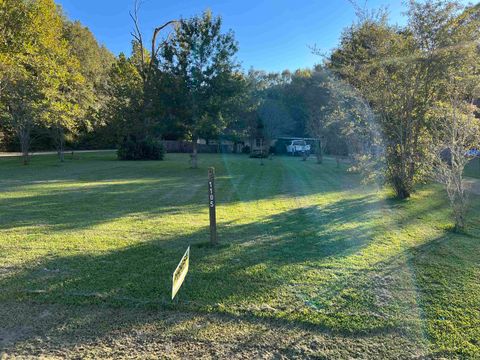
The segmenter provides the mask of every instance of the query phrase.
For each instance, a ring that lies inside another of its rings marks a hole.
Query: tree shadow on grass
[[[77,304],[106,304],[114,306],[134,306],[209,311],[244,312],[288,319],[343,331],[373,331],[375,327],[384,328],[381,322],[370,322],[365,329],[360,323],[352,326],[346,317],[341,321],[334,321],[333,314],[318,312],[319,305],[310,303],[298,290],[306,285],[307,293],[314,290],[324,295],[323,304],[341,299],[345,307],[336,309],[344,315],[360,310],[361,316],[371,312],[372,300],[369,294],[361,289],[369,280],[366,275],[363,283],[358,281],[362,268],[348,269],[348,264],[332,269],[332,262],[347,258],[369,245],[373,240],[372,234],[377,230],[368,222],[379,213],[380,201],[369,195],[352,200],[342,200],[322,208],[314,206],[296,209],[268,217],[264,222],[239,225],[231,224],[220,229],[221,246],[214,248],[202,246],[208,238],[208,227],[203,228],[192,234],[164,239],[156,238],[112,252],[46,258],[11,275],[0,281],[1,298]],[[172,273],[186,248],[192,244],[190,273],[176,303],[171,303],[170,294]],[[356,294],[340,292],[350,286]],[[306,308],[304,313],[294,310],[297,305]]]
[[[300,324],[293,324],[280,320],[259,318],[246,315],[214,314],[201,314],[194,312],[156,311],[134,308],[128,310],[99,306],[69,306],[54,304],[1,303],[0,308],[0,318],[4,327],[0,330],[0,350],[14,356],[75,357],[100,357],[104,358],[147,357],[238,358],[256,358],[268,355],[281,358],[331,358],[325,354],[347,357],[367,353],[378,358],[396,358],[399,354],[406,358],[415,358],[418,353],[418,344],[399,333],[352,335],[338,335]]]
[[[378,225],[373,221],[383,214],[391,205],[371,194],[350,199],[342,200],[322,207],[312,206],[298,208],[268,217],[260,222],[245,224],[224,224],[219,230],[221,245],[217,247],[204,246],[209,233],[207,226],[189,235],[166,238],[151,238],[144,242],[117,251],[92,255],[86,254],[58,257],[52,256],[0,277],[0,300],[48,303],[68,305],[106,306],[110,309],[151,311],[162,310],[226,313],[233,319],[247,319],[254,322],[272,321],[284,326],[305,326],[327,334],[332,332],[356,337],[403,333],[405,328],[418,327],[418,319],[403,319],[390,315],[409,303],[399,304],[395,298],[380,291],[397,281],[392,275],[396,273],[397,259],[401,254],[391,254],[382,261],[362,264],[348,261],[375,242],[374,235],[388,227],[388,222]],[[190,271],[176,301],[170,301],[171,276],[187,245],[192,245]],[[431,206],[420,206],[401,220],[405,223],[415,220],[432,210]],[[121,326],[134,327],[143,321],[136,317]],[[84,324],[91,324],[86,318]]]
[[[438,346],[432,357],[439,358],[477,358],[480,354],[480,290],[478,286],[480,257],[480,225],[478,217],[471,216],[467,233],[456,233],[448,230],[441,236],[433,240],[412,248],[408,252],[411,265],[415,272],[415,285],[425,318],[425,329],[431,341]],[[472,210],[476,211],[480,210],[480,202],[475,204]]]
[[[274,319],[282,324],[309,326],[321,331],[364,336],[379,333],[396,332],[403,323],[391,317],[383,308],[398,310],[398,304],[378,297],[378,276],[391,275],[390,261],[399,264],[393,255],[382,262],[361,264],[346,261],[370,246],[374,240],[374,234],[388,228],[388,221],[376,226],[373,220],[385,215],[384,211],[406,207],[405,203],[394,203],[369,195],[339,201],[323,206],[305,206],[267,217],[256,223],[244,224],[228,223],[220,225],[219,233],[222,245],[216,248],[203,246],[208,238],[208,228],[204,227],[191,234],[168,237],[151,236],[143,242],[112,252],[58,257],[51,255],[3,276],[0,280],[0,299],[6,301],[16,300],[74,305],[98,305],[110,308],[151,310],[166,309],[201,312],[225,312],[234,318]],[[72,230],[86,228],[99,223],[137,212],[159,215],[181,210],[181,206],[196,206],[203,201],[203,192],[185,195],[185,189],[176,178],[167,178],[141,183],[136,187],[123,184],[100,185],[99,190],[86,196],[80,189],[73,190],[74,196],[65,202],[65,192],[43,194],[35,203],[23,203],[22,197],[14,200],[16,214],[26,213],[28,220],[11,217],[4,222],[6,228],[25,225],[34,225],[52,215],[61,205],[75,203],[75,196],[82,200],[74,211],[52,220],[51,224]],[[192,246],[190,272],[176,302],[170,301],[171,275],[188,244]],[[420,204],[401,219],[402,224],[409,224],[444,205],[441,201]],[[295,194],[299,196],[319,192],[325,184],[303,174]],[[275,185],[275,191],[290,191],[300,177],[294,171],[285,187],[285,182]],[[105,195],[101,213],[85,218],[93,208],[93,200]],[[246,191],[256,181],[240,180],[236,185]],[[155,196],[164,203],[161,207],[147,201]],[[162,186],[179,189],[166,194],[158,190]],[[137,318],[124,325],[131,328],[143,320]],[[124,202],[125,207],[118,210],[119,202]],[[93,320],[85,319],[84,324],[93,324]],[[107,216],[110,205],[112,213]],[[225,182],[233,180],[225,177]]]
[[[193,199],[200,187],[192,187],[189,192],[186,192],[180,178],[170,177],[157,180],[146,180],[133,183],[119,181],[118,183],[112,182],[89,184],[69,188],[68,184],[60,187],[53,187],[34,196],[7,197],[0,200],[0,210],[4,210],[0,223],[0,229],[14,229],[18,227],[34,226],[40,224],[50,226],[54,230],[79,230],[121,218],[130,214],[139,214],[164,215],[174,212],[178,212],[182,206],[199,205]]]
[[[194,173],[172,161],[156,163],[147,162],[133,163],[125,163],[102,160],[88,167],[88,162],[77,168],[72,164],[67,164],[64,171],[56,172],[46,169],[39,169],[40,173],[25,174],[19,171],[7,179],[0,179],[0,186],[5,195],[0,198],[0,229],[14,230],[19,227],[41,226],[48,227],[49,231],[80,230],[128,216],[161,216],[181,211],[181,207],[193,207],[199,210],[207,204],[206,171]],[[323,193],[345,191],[358,185],[355,177],[344,176],[345,181],[338,181],[340,170],[327,167],[322,170],[322,178],[315,175],[316,168],[312,166],[303,166],[298,162],[291,159],[279,160],[268,168],[246,165],[247,159],[236,157],[227,160],[216,157],[207,157],[205,162],[217,166],[217,203],[225,205],[240,202],[245,203],[268,199],[301,196]],[[18,192],[13,196],[9,195],[10,191]]]

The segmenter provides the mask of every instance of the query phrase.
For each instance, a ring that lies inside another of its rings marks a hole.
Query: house
[[[203,148],[216,149],[216,151],[211,151],[209,152],[228,153],[241,153],[244,146],[244,142],[235,142],[231,140],[225,139],[205,139],[201,138],[196,142]]]
[[[264,143],[262,138],[255,138],[250,141],[251,151],[260,151],[263,149],[265,151],[272,149],[275,154],[287,154],[287,146],[293,142],[291,141],[299,140],[307,142],[312,148],[312,149],[316,147],[317,139],[313,138],[293,137],[283,136],[282,137],[278,137],[268,142],[268,144]]]

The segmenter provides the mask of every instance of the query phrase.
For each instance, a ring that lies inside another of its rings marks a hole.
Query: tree
[[[237,45],[232,32],[222,33],[221,28],[222,22],[220,17],[214,17],[208,10],[203,15],[181,20],[176,26],[175,33],[167,42],[163,50],[164,67],[176,80],[178,87],[176,105],[181,109],[177,111],[176,116],[181,118],[184,128],[186,137],[190,139],[192,143],[191,165],[194,169],[198,166],[197,143],[200,137],[210,138],[220,135],[232,119],[228,116],[229,110],[235,103],[237,97],[242,88],[242,75],[237,71],[238,65],[235,61],[234,56],[237,51]]]
[[[466,224],[466,218],[468,203],[468,197],[463,178],[465,166],[472,159],[466,155],[470,149],[477,148],[480,143],[480,119],[475,116],[480,113],[475,100],[480,97],[480,49],[477,43],[480,32],[480,5],[464,10],[459,16],[450,20],[440,31],[449,34],[442,38],[443,45],[439,59],[443,64],[444,73],[443,81],[438,83],[440,93],[436,103],[429,116],[433,119],[432,123],[433,139],[431,148],[433,157],[432,161],[434,178],[445,186],[453,212],[456,231],[464,231]],[[414,10],[423,13],[422,8],[418,6]],[[424,20],[417,26],[422,26]]]
[[[64,155],[66,136],[67,132],[73,134],[77,132],[81,121],[85,114],[85,109],[81,107],[79,99],[84,83],[84,79],[78,70],[78,64],[77,59],[66,56],[67,61],[58,68],[56,73],[50,77],[51,86],[50,91],[45,91],[44,99],[47,104],[44,115],[46,125],[50,127],[61,163],[64,161]]]
[[[171,106],[173,94],[177,91],[176,85],[171,76],[165,73],[161,67],[161,51],[166,42],[162,37],[163,31],[176,22],[175,20],[169,21],[154,29],[151,38],[147,42],[140,29],[140,23],[139,14],[141,2],[137,0],[134,3],[134,8],[130,15],[134,25],[131,56],[127,57],[123,54],[119,55],[110,70],[105,89],[108,99],[102,110],[102,117],[106,119],[106,127],[114,136],[114,141],[117,145],[124,144],[127,140],[139,146],[143,144],[156,144],[161,147],[158,142],[162,137],[162,131],[168,131],[167,124],[172,131],[178,124],[169,121],[171,116],[168,111],[174,111],[174,107]]]
[[[143,123],[143,133],[140,137],[144,140],[152,136],[155,128],[157,128],[162,119],[166,117],[166,106],[163,101],[165,92],[176,90],[170,88],[169,85],[173,85],[165,75],[160,67],[160,54],[167,43],[169,38],[159,41],[163,30],[176,23],[176,20],[171,20],[154,29],[152,35],[149,46],[145,45],[143,33],[140,31],[139,12],[141,3],[139,0],[135,0],[134,5],[134,9],[130,16],[134,24],[134,31],[131,33],[134,39],[133,43],[133,51],[130,59],[131,63],[135,65],[138,73],[142,81],[142,100],[140,104],[140,119]]]
[[[267,72],[250,69],[245,78],[245,88],[243,94],[245,98],[242,104],[243,110],[238,115],[244,130],[244,136],[249,139],[250,149],[253,148],[254,141],[258,138],[263,138],[265,126],[267,131],[273,137],[275,130],[275,126],[278,125],[283,129],[283,124],[277,122],[274,117],[269,117],[269,107],[268,102],[278,104],[285,110],[284,102],[277,96],[275,87],[279,85],[278,80],[278,74],[267,74]],[[261,113],[263,113],[263,117],[270,118],[263,121]],[[285,112],[282,112],[282,116],[285,117]]]
[[[309,132],[308,126],[309,110],[307,103],[308,101],[308,93],[312,74],[312,70],[308,69],[300,69],[289,75],[285,70],[282,75],[280,84],[276,86],[280,91],[279,95],[287,108],[294,125],[290,134],[296,137],[305,137]]]
[[[428,172],[430,163],[428,150],[431,139],[429,130],[432,126],[428,113],[440,95],[438,84],[444,79],[447,64],[443,59],[445,45],[453,39],[451,35],[453,21],[458,14],[459,8],[455,2],[437,1],[424,4],[411,0],[409,10],[409,23],[404,29],[388,25],[386,13],[362,15],[359,22],[345,31],[339,48],[333,52],[329,60],[329,67],[360,91],[374,110],[383,135],[386,159],[386,178],[393,187],[398,198],[408,198],[412,192],[416,183],[423,180]]]
[[[451,206],[453,211],[456,231],[463,231],[465,227],[465,219],[468,203],[467,191],[464,183],[463,175],[466,164],[472,159],[466,155],[468,150],[477,147],[480,142],[480,120],[475,117],[476,106],[466,103],[459,98],[457,94],[453,94],[449,102],[437,108],[438,115],[435,129],[438,133],[436,141],[432,147],[433,161],[433,170],[434,178],[445,186]]]
[[[17,135],[20,141],[24,164],[27,164],[32,130],[35,126],[52,124],[63,129],[67,127],[67,121],[74,117],[78,109],[73,94],[84,79],[78,71],[79,63],[70,57],[68,43],[62,38],[63,32],[62,19],[53,0],[20,1],[16,0],[4,0],[1,4],[0,28],[3,36],[0,45],[0,66],[3,70],[4,88],[0,95],[0,103],[2,115],[4,119]]]
[[[421,72],[412,68],[405,60],[408,54],[415,54],[415,49],[410,38],[406,38],[400,34],[393,28],[387,25],[385,17],[378,19],[363,19],[361,23],[348,29],[342,38],[341,45],[331,56],[329,66],[342,78],[349,82],[358,89],[368,99],[370,104],[376,111],[378,121],[381,125],[386,147],[387,165],[387,177],[399,198],[409,197],[413,188],[415,171],[414,158],[421,153],[417,140],[420,136],[420,128],[421,119],[412,117],[415,98],[418,93],[414,87],[419,87],[414,77]]]
[[[0,3],[1,8],[0,25],[0,68],[2,72],[2,88],[0,94],[1,115],[4,123],[14,131],[19,139],[22,149],[24,163],[28,163],[28,150],[30,143],[30,134],[36,120],[35,115],[39,112],[41,97],[40,81],[32,81],[34,70],[42,64],[37,59],[26,54],[35,52],[32,37],[37,37],[33,24],[29,24],[32,10],[25,1],[5,0]]]
[[[124,54],[120,54],[118,58],[111,68],[109,77],[106,88],[109,99],[102,112],[110,128],[115,134],[117,144],[126,138],[131,136],[141,138],[144,133],[143,122],[141,118],[143,113],[143,81],[137,67]]]
[[[306,103],[308,111],[307,129],[311,135],[317,139],[316,151],[317,161],[320,165],[323,161],[323,156],[327,146],[328,136],[332,126],[338,116],[338,102],[332,89],[331,84],[332,80],[324,70],[318,67],[317,70],[311,73],[308,79],[306,95]]]
[[[81,122],[85,119],[89,101],[85,99],[89,95],[86,85],[86,81],[80,70],[80,63],[77,57],[75,57],[68,43],[62,39],[65,46],[56,50],[56,57],[55,72],[48,77],[48,85],[43,87],[45,105],[46,103],[44,116],[46,125],[50,127],[61,163],[64,161],[64,153],[66,137],[66,133],[75,134],[79,130]]]
[[[105,46],[99,44],[89,29],[77,21],[71,22],[65,16],[63,20],[64,32],[64,37],[68,42],[70,49],[70,56],[77,59],[81,65],[79,71],[85,80],[76,95],[76,100],[82,115],[75,124],[75,128],[71,128],[77,136],[78,141],[84,144],[93,141],[105,132],[106,122],[101,112],[110,100],[106,90],[106,86],[111,68],[115,60],[115,58]]]
[[[282,101],[280,100],[266,98],[260,105],[258,109],[258,120],[262,126],[261,137],[266,146],[269,146],[272,140],[282,135],[288,134],[292,130],[294,125],[288,109]]]

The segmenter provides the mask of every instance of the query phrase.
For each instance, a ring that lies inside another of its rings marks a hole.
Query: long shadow
[[[366,195],[321,206],[301,207],[265,218],[260,222],[239,225],[234,223],[222,224],[219,230],[222,245],[215,248],[207,247],[208,228],[204,227],[191,234],[167,237],[152,236],[137,245],[106,253],[47,257],[0,275],[0,301],[14,300],[79,305],[105,305],[109,307],[227,312],[236,316],[251,316],[255,318],[279,318],[289,324],[297,324],[360,336],[365,334],[395,332],[401,323],[385,318],[371,291],[376,284],[368,267],[331,269],[333,263],[353,256],[371,244],[377,231],[385,230],[385,223],[377,228],[370,221],[382,215],[381,209],[405,206]],[[5,229],[46,223],[58,229],[78,230],[136,213],[158,216],[182,210],[186,205],[196,209],[204,206],[202,186],[192,189],[191,185],[204,182],[203,174],[181,170],[191,175],[187,182],[181,177],[171,177],[164,169],[159,173],[149,164],[150,177],[143,174],[135,184],[118,182],[96,184],[88,189],[53,189],[32,197],[5,198],[0,201],[0,208],[14,209],[0,220],[0,228]],[[330,191],[343,191],[356,183],[334,182],[341,173],[331,172],[323,178],[312,177],[314,164],[301,165],[288,159],[275,165],[276,175],[270,184],[261,183],[267,176],[262,167],[250,171],[251,176],[239,175],[236,162],[229,163],[230,171],[219,170],[219,203],[253,200],[257,193],[263,199],[285,195],[302,196]],[[188,244],[192,246],[190,272],[175,304],[170,301],[171,275]],[[401,220],[406,223],[420,218],[434,209],[421,206]],[[119,172],[117,180],[126,178]]]
[[[73,353],[76,357],[88,354],[93,350],[97,357],[116,357],[109,352],[127,349],[129,356],[168,356],[175,349],[174,353],[184,357],[192,343],[195,344],[195,357],[239,356],[253,357],[267,353],[276,357],[326,359],[325,352],[337,353],[337,349],[341,347],[340,353],[356,355],[360,352],[378,353],[378,343],[382,343],[384,358],[394,358],[391,354],[405,354],[406,358],[415,358],[406,354],[418,354],[417,344],[399,333],[344,335],[340,336],[301,324],[293,324],[280,320],[254,317],[247,315],[217,314],[202,314],[189,312],[167,311],[151,311],[135,308],[127,312],[101,306],[74,306],[13,303],[0,304],[0,317],[3,321],[3,329],[0,329],[0,349],[8,354],[31,356],[40,352],[46,357]],[[214,331],[208,339],[201,335],[203,331]],[[146,344],[155,348],[142,354]],[[112,349],[112,344],[122,344],[121,349],[116,345]],[[105,346],[108,352],[102,356]],[[226,340],[224,331],[229,334]],[[246,326],[251,332],[245,332]]]
[[[478,217],[471,220],[468,233],[460,234],[447,230],[444,235],[413,248],[408,251],[409,261],[415,273],[415,285],[425,322],[425,331],[430,341],[436,345],[435,352],[431,355],[435,358],[477,358],[480,354],[480,295],[478,287],[480,256],[480,225]],[[479,202],[473,207],[477,212],[480,207]]]
[[[319,170],[315,164],[304,165],[296,159],[277,159],[263,167],[241,156],[212,157],[206,156],[201,170],[190,170],[182,163],[178,164],[176,158],[163,162],[150,162],[128,163],[114,161],[103,155],[88,161],[82,162],[78,165],[72,160],[63,167],[57,164],[50,166],[57,170],[47,168],[19,169],[6,168],[13,173],[4,172],[5,176],[0,176],[0,188],[5,196],[0,197],[0,229],[12,229],[40,225],[48,226],[50,230],[79,230],[134,214],[163,215],[179,211],[181,206],[189,206],[195,209],[205,206],[207,196],[205,167],[213,164],[217,169],[217,200],[219,204],[254,201],[282,197],[301,196],[347,190],[359,185],[355,176],[345,175],[345,169],[338,169],[328,166]],[[322,171],[322,176],[318,176],[317,171]],[[344,181],[337,180],[344,177]]]
[[[402,326],[408,329],[408,323],[386,317],[384,309],[387,305],[376,298],[374,288],[379,285],[376,276],[391,271],[390,262],[396,263],[395,259],[388,259],[373,269],[362,267],[332,269],[330,260],[341,260],[353,256],[372,243],[374,232],[385,230],[385,224],[376,229],[369,221],[381,215],[384,208],[405,206],[366,195],[352,199],[342,200],[323,207],[314,206],[302,207],[271,216],[261,223],[243,224],[226,224],[219,229],[222,246],[211,248],[204,242],[208,237],[208,228],[203,228],[192,234],[169,238],[151,238],[140,244],[112,252],[95,255],[86,254],[58,257],[52,256],[0,276],[0,300],[77,305],[105,305],[109,308],[155,310],[165,310],[226,313],[233,319],[248,319],[252,321],[278,321],[279,326],[305,326],[328,333],[335,332],[357,337],[402,332]],[[176,302],[170,301],[171,275],[187,245],[192,245],[190,272]],[[402,222],[416,221],[433,209],[419,206],[417,211],[412,211]],[[123,324],[130,328],[143,321],[137,317]]]
[[[297,291],[297,286],[319,280],[317,288],[328,287],[334,291],[323,290],[324,303],[335,300],[342,300],[344,306],[336,309],[341,313],[350,313],[359,307],[365,313],[369,313],[374,305],[368,297],[362,295],[354,302],[348,302],[349,293],[342,298],[341,292],[344,287],[363,287],[366,283],[354,285],[359,272],[354,269],[340,276],[321,280],[315,272],[328,264],[329,259],[342,259],[354,254],[371,243],[373,228],[368,222],[379,206],[378,200],[368,195],[357,199],[343,200],[321,209],[317,206],[296,209],[272,216],[260,224],[228,225],[220,229],[219,236],[224,244],[217,248],[212,248],[204,244],[209,235],[206,227],[192,234],[167,239],[155,238],[137,245],[100,255],[75,255],[63,257],[50,257],[5,277],[0,283],[1,292],[0,299],[31,300],[72,304],[108,304],[114,306],[137,306],[191,310],[239,311],[264,316],[278,315],[255,305],[273,302],[277,298],[287,305],[289,301],[305,306],[306,301]],[[310,308],[307,314],[297,313],[288,308],[280,309],[281,317],[295,321],[348,332],[374,331],[378,328],[384,331],[387,326],[381,321],[366,322],[366,327],[359,323],[352,327],[347,319],[331,325],[332,314],[324,313],[316,314],[319,304],[307,304]],[[186,247],[192,244],[191,269],[177,304],[173,305],[170,299],[171,275]],[[342,224],[354,222],[354,226],[341,228]]]
[[[154,215],[164,215],[177,212],[184,206],[200,204],[192,199],[199,189],[194,187],[187,193],[179,177],[166,177],[158,180],[147,180],[131,182],[127,181],[116,182],[112,181],[83,184],[76,184],[70,188],[67,183],[58,187],[54,185],[32,196],[8,197],[0,198],[0,211],[2,215],[0,219],[0,229],[12,229],[40,224],[47,225],[54,230],[78,230],[114,220],[132,214],[148,213]]]

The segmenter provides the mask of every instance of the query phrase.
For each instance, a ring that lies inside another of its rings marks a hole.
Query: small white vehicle
[[[305,140],[293,140],[290,145],[287,145],[287,153],[293,155],[293,156],[298,155],[305,153],[307,154],[307,157],[309,155],[311,150],[311,145],[307,144]]]

